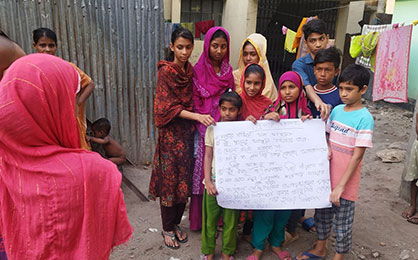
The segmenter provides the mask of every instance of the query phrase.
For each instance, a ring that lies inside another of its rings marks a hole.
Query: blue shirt
[[[309,85],[314,86],[317,84],[317,80],[314,73],[314,62],[310,53],[307,54],[307,55],[298,59],[293,62],[292,67],[292,71],[298,72],[301,76],[303,80],[304,84],[304,86]],[[336,76],[333,80],[333,84],[337,84],[337,78]]]
[[[313,86],[315,92],[320,98],[324,103],[331,106],[331,110],[338,105],[343,104],[339,94],[339,89],[334,85],[331,89],[325,90],[321,90],[317,89],[315,84],[314,88]],[[313,118],[318,118],[320,115],[319,111],[316,109],[315,104],[308,100],[308,104],[310,108]]]
[[[314,62],[312,58],[311,54],[308,53],[307,55],[298,59],[293,62],[292,66],[292,70],[299,73],[304,81],[304,86],[309,85],[313,86],[317,84],[317,82],[316,78],[314,74]]]

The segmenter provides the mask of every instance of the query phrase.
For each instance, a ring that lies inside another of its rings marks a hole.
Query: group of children
[[[330,167],[332,192],[329,198],[334,207],[325,209],[317,209],[315,213],[315,220],[318,239],[314,249],[309,252],[304,252],[298,259],[325,259],[326,251],[326,241],[329,236],[332,223],[335,214],[336,253],[335,259],[340,259],[351,247],[351,231],[354,215],[354,202],[357,198],[360,175],[361,163],[366,147],[371,147],[371,142],[373,127],[373,119],[367,109],[362,106],[361,99],[367,88],[369,77],[368,70],[354,64],[341,73],[339,84],[339,93],[345,105],[336,106],[332,111],[327,126],[327,134],[330,150]],[[219,108],[221,116],[220,121],[232,121],[239,120],[239,115],[256,123],[256,119],[265,119],[278,120],[288,118],[300,118],[304,120],[312,117],[304,95],[302,81],[298,73],[290,71],[283,74],[279,80],[279,102],[275,102],[273,106],[267,107],[260,106],[257,110],[256,100],[267,100],[260,95],[264,88],[265,76],[262,67],[256,64],[251,64],[246,67],[243,74],[243,92],[240,96],[231,90],[222,95],[219,102]],[[223,259],[230,259],[236,248],[236,236],[239,211],[221,208],[216,202],[217,189],[215,185],[216,175],[213,154],[214,144],[213,127],[209,126],[206,132],[205,142],[206,146],[205,161],[205,191],[203,205],[202,250],[206,259],[213,259],[218,222],[221,215],[223,220],[222,249]],[[291,214],[292,210],[254,210],[253,214],[254,222],[251,242],[254,247],[254,251],[246,260],[256,260],[261,258],[267,238],[272,250],[280,259],[291,259],[289,253],[279,248],[284,241],[286,225]],[[335,73],[329,79],[329,83],[333,81]],[[333,62],[331,58],[332,67],[336,69]],[[332,49],[327,52],[336,52]],[[326,81],[320,81],[325,85]]]
[[[183,82],[178,81],[177,75],[187,72],[191,66],[188,61],[193,47],[193,41],[186,29],[180,28],[173,32],[170,47],[174,55],[171,65],[171,74],[167,74],[160,69],[155,104],[157,108],[155,114],[156,122],[165,121],[157,126],[160,131],[170,131],[170,127],[184,119],[197,121],[200,134],[195,139],[195,164],[199,162],[196,156],[199,151],[199,145],[196,139],[203,138],[204,146],[202,165],[204,174],[199,181],[204,184],[201,208],[202,222],[202,251],[205,259],[214,259],[218,226],[222,216],[222,258],[231,260],[236,249],[237,226],[240,214],[237,210],[222,208],[217,204],[216,173],[214,162],[214,121],[227,121],[248,120],[255,123],[259,120],[276,120],[299,118],[303,121],[321,115],[324,120],[331,109],[326,129],[329,149],[332,208],[320,209],[315,210],[315,224],[318,240],[312,250],[299,254],[295,259],[325,259],[327,242],[333,221],[335,225],[336,243],[336,254],[334,260],[342,259],[351,247],[351,236],[354,213],[354,204],[357,199],[362,159],[366,148],[372,146],[372,136],[374,124],[372,116],[362,104],[361,98],[367,89],[370,75],[366,68],[356,65],[349,65],[339,76],[338,87],[334,84],[339,72],[341,54],[335,47],[326,48],[328,37],[324,30],[323,21],[314,20],[304,26],[305,38],[310,52],[308,60],[304,57],[296,61],[293,70],[283,73],[276,89],[272,80],[265,55],[266,43],[264,43],[264,54],[254,40],[266,39],[259,34],[253,35],[244,41],[240,58],[240,69],[234,73],[236,83],[230,84],[229,45],[229,37],[224,29],[219,27],[209,30],[205,38],[204,51],[195,68],[195,76],[183,77]],[[280,248],[285,238],[285,229],[296,237],[295,224],[304,218],[304,210],[253,210],[252,215],[252,222],[244,233],[251,236],[251,240],[254,250],[247,260],[256,260],[261,258],[267,238],[273,253],[283,260],[292,259],[288,252]],[[161,149],[165,145],[159,135],[158,145],[150,187],[150,194],[160,198],[161,205],[167,204],[167,193],[172,203],[176,203],[178,194],[187,192],[186,188],[164,180],[164,174],[171,173],[170,181],[174,179],[181,173],[169,172],[170,167],[176,165],[174,160],[182,160],[187,154],[173,155],[173,161],[166,162],[172,154],[168,151],[164,154]],[[165,245],[175,249],[181,246],[177,242],[184,242],[184,232],[178,233],[178,220],[170,230],[165,229],[168,217],[163,206],[161,211],[164,230],[163,234]],[[218,88],[204,85],[210,81],[220,84]],[[184,139],[183,146],[191,141],[189,137],[177,136]],[[167,138],[176,137],[177,132],[171,131]],[[173,101],[166,98],[180,93],[182,97],[176,96]],[[168,83],[171,77],[181,84]],[[305,95],[305,88],[309,96],[313,102],[308,101]],[[192,199],[191,209],[197,205]],[[314,74],[314,81],[308,78]],[[191,110],[191,97],[194,103]],[[237,86],[237,77],[241,76]],[[234,91],[235,86],[240,94]],[[195,175],[192,184],[194,189]],[[157,107],[165,107],[164,111]],[[307,87],[306,80],[310,80]],[[207,81],[202,83],[201,78]]]

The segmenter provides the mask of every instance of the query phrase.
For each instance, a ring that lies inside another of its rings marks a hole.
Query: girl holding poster
[[[222,242],[222,260],[233,260],[233,255],[236,249],[237,229],[237,225],[239,214],[239,210],[229,209],[223,208],[218,205],[216,197],[218,193],[215,185],[216,177],[214,165],[215,164],[214,155],[214,131],[213,126],[209,126],[206,131],[205,138],[205,147],[204,170],[205,176],[204,180],[205,188],[203,197],[202,216],[203,221],[202,228],[202,252],[204,255],[204,260],[210,260],[214,259],[214,255],[216,244],[216,235],[217,227],[221,214],[223,223]],[[222,95],[219,102],[220,121],[237,121],[242,104],[242,101],[239,95],[230,89]]]
[[[246,260],[257,260],[261,258],[264,249],[265,241],[268,237],[272,252],[278,256],[282,260],[291,260],[289,253],[287,251],[281,250],[280,246],[284,240],[286,225],[291,214],[291,210],[256,210],[253,212],[254,220],[253,232],[251,242],[254,247],[253,253]],[[264,119],[269,119],[274,115],[279,115],[281,119],[301,118],[303,121],[312,117],[302,88],[303,84],[302,80],[298,73],[291,71],[283,73],[279,80],[279,99],[264,112]]]

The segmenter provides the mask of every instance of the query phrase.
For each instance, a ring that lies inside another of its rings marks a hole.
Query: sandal
[[[308,259],[315,260],[324,260],[327,258],[324,256],[319,256],[308,252],[304,252],[300,255],[301,257],[305,256],[310,257],[303,260],[310,260]],[[296,256],[294,259],[297,260]]]
[[[312,228],[315,227],[315,222],[313,218],[311,216],[310,218],[306,218],[302,223],[302,228],[308,232],[311,231]]]
[[[411,207],[407,207],[402,213],[401,216],[406,219],[408,219],[414,216],[415,212],[416,211],[411,210]]]
[[[176,246],[174,242],[177,241],[176,236],[175,234],[170,233],[166,231],[162,231],[161,233],[163,237],[165,246],[171,249],[175,250],[179,248],[180,246],[181,245]],[[173,242],[173,245],[170,245],[165,242],[165,236],[169,236]]]
[[[407,221],[414,224],[418,224],[418,215],[416,214],[412,216],[407,219]]]
[[[251,255],[247,257],[246,260],[259,260],[256,256],[252,255]]]
[[[281,260],[292,260],[292,259],[288,251],[284,250],[283,250],[279,253],[275,255]]]
[[[180,237],[176,235],[178,234],[175,231],[175,238],[176,237],[178,241],[178,242],[183,243],[189,242],[188,241],[188,237],[186,233],[179,227],[181,226],[175,225],[175,230],[176,231],[179,233]],[[182,240],[179,238],[184,234],[186,234],[186,237]]]

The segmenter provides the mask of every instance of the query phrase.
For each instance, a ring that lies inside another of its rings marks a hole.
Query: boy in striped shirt
[[[315,221],[317,229],[317,236],[318,240],[313,250],[305,252],[297,257],[297,259],[325,259],[326,253],[326,244],[330,233],[331,227],[334,221],[334,232],[336,236],[336,253],[332,260],[341,260],[344,256],[351,249],[352,239],[352,226],[354,218],[354,214],[355,202],[358,198],[359,184],[360,182],[362,161],[366,148],[372,147],[372,138],[374,125],[374,121],[372,116],[367,109],[362,104],[361,97],[366,91],[370,76],[368,70],[360,66],[352,64],[347,67],[341,74],[339,80],[339,94],[344,104],[336,106],[332,111],[327,124],[327,135],[330,152],[330,169],[331,189],[330,200],[333,204],[332,208],[316,209],[315,214]]]

